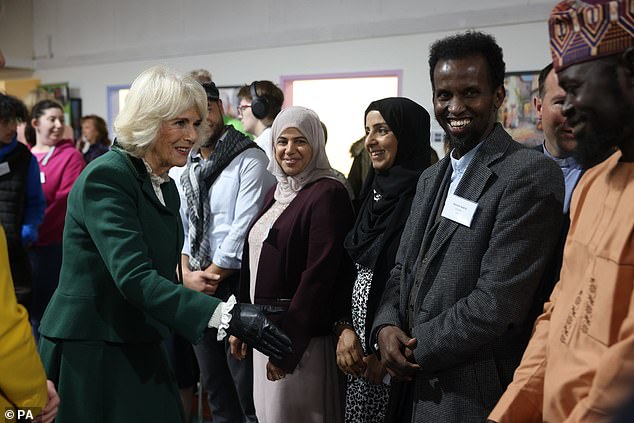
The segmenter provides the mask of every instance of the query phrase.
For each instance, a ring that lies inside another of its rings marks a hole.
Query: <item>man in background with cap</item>
[[[266,155],[252,140],[231,126],[226,126],[223,121],[224,110],[216,85],[210,81],[202,83],[208,98],[207,136],[198,149],[193,149],[184,168],[172,168],[170,176],[176,180],[181,196],[181,216],[186,236],[182,256],[183,280],[186,287],[218,297],[226,301],[230,295],[237,294],[243,247],[247,231],[260,208],[265,194],[274,183],[274,177],[266,170],[268,162]],[[218,342],[213,331],[209,331],[198,345],[194,346],[202,377],[201,383],[208,395],[208,402],[213,414],[214,423],[235,422],[257,422],[252,394],[253,384],[253,369],[251,360],[238,361],[231,356],[227,342]]]
[[[618,149],[609,158],[587,171],[575,189],[571,207],[571,227],[565,247],[561,277],[535,326],[534,332],[513,380],[489,417],[492,422],[597,422],[612,421],[620,407],[634,392],[634,160],[634,0],[596,1],[563,1],[556,6],[549,19],[551,50],[560,85],[566,92],[563,111],[578,141],[577,155],[582,165],[593,162],[608,148]]]

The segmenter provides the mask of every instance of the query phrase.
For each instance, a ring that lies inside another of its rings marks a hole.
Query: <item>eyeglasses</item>
[[[244,105],[239,105],[237,108],[239,116],[240,115],[244,112],[244,110],[251,107],[251,104],[246,104]]]

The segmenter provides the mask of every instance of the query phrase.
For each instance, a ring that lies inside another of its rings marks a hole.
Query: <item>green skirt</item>
[[[54,381],[61,401],[56,423],[96,422],[180,423],[185,420],[175,379],[171,370],[165,350],[161,343],[131,344],[110,343],[102,341],[73,341],[47,338],[42,336],[39,342],[39,350],[48,378]]]

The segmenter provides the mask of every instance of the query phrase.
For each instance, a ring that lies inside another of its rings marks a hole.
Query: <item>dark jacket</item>
[[[22,227],[25,222],[25,200],[28,187],[28,177],[29,167],[33,157],[26,146],[18,142],[10,153],[0,160],[7,169],[0,174],[0,222],[6,233],[11,272],[18,302],[28,307],[30,303],[31,291],[31,267],[26,250],[22,243]]]
[[[84,159],[88,165],[89,163],[98,157],[104,154],[109,151],[109,147],[101,143],[97,143],[95,144],[91,144],[87,151],[83,155]]]
[[[441,216],[436,230],[432,230],[440,203],[437,197],[450,162],[449,156],[425,171],[419,180],[411,212],[403,233],[397,258],[373,325],[372,340],[376,339],[377,329],[385,325],[397,325],[417,340],[414,356],[421,369],[410,386],[411,422],[437,422],[450,423],[483,422],[511,380],[530,335],[533,321],[529,316],[536,292],[555,247],[561,226],[564,187],[562,173],[553,161],[517,143],[497,124],[469,165],[455,191],[456,195],[477,203],[477,208],[469,228]]]
[[[342,297],[341,292],[351,293],[352,278],[350,271],[352,264],[343,246],[344,239],[353,224],[352,206],[345,187],[339,181],[323,178],[305,187],[297,195],[272,226],[263,244],[259,261],[254,303],[281,306],[287,310],[284,314],[271,316],[272,320],[289,336],[293,343],[293,353],[283,360],[270,359],[272,363],[289,373],[293,371],[299,362],[311,338],[332,333],[334,321],[339,312],[335,299]],[[240,291],[242,302],[250,302],[249,294],[250,278],[248,238],[243,253]],[[263,210],[254,222],[274,203],[275,185],[265,198]]]

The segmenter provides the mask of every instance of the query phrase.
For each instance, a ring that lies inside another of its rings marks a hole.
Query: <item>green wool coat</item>
[[[174,181],[160,185],[166,205],[160,204],[142,161],[115,147],[86,168],[77,180],[69,196],[63,242],[63,260],[59,285],[42,319],[40,351],[48,377],[58,383],[62,401],[57,421],[125,421],[134,415],[137,421],[178,421],[178,416],[182,416],[177,392],[160,342],[174,330],[193,343],[199,342],[207,328],[208,321],[219,303],[218,299],[190,290],[176,283],[176,267],[180,258],[183,236],[179,210],[179,197]],[[152,420],[151,415],[158,407],[160,420]],[[175,410],[174,420],[163,420]],[[125,401],[130,398],[134,399],[127,407]],[[115,409],[117,414],[107,414]]]

